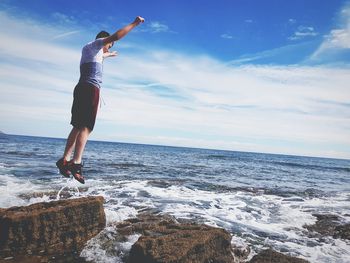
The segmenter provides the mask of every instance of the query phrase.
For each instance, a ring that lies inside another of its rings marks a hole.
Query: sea
[[[264,248],[272,248],[277,251],[302,258],[314,263],[327,262],[350,262],[350,241],[326,236],[313,236],[302,226],[316,223],[315,214],[330,214],[339,216],[343,223],[350,223],[350,160],[307,157],[258,153],[163,146],[97,141],[88,141],[84,155],[84,173],[87,183],[83,185],[73,179],[62,178],[54,164],[62,156],[66,140],[60,139],[1,134],[0,139],[0,207],[4,208],[52,200],[46,193],[53,192],[57,193],[55,200],[68,193],[73,197],[96,195],[103,195],[106,201],[104,205],[108,225],[134,217],[140,212],[148,210],[163,214],[167,214],[179,219],[188,219],[225,229],[233,235],[232,243],[251,247],[250,258]],[[99,243],[99,239],[95,238],[93,244],[88,244],[82,252],[81,256],[94,262],[122,262],[118,255],[110,254]],[[127,251],[136,240],[137,236],[120,245]],[[40,196],[33,193],[45,193]]]

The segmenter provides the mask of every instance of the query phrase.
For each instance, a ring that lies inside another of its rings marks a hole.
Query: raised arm
[[[108,37],[104,38],[103,43],[104,41],[104,45],[119,40],[129,33],[132,29],[141,23],[143,23],[145,19],[139,16],[135,18],[135,19],[132,23],[119,30],[113,34]]]

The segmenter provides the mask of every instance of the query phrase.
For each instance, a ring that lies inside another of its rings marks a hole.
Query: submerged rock
[[[333,238],[337,238],[346,239],[350,240],[350,223],[343,223],[340,217],[336,215],[330,214],[314,214],[314,215],[317,219],[316,223],[312,225],[305,225],[304,227],[310,231],[312,232],[309,234],[317,237],[316,233],[321,234],[320,237],[327,235],[328,236],[332,236]]]
[[[34,258],[37,255],[63,255],[67,253],[79,252],[83,247],[87,241],[104,229],[106,222],[103,206],[104,198],[99,196],[97,197],[88,197],[40,203],[22,207],[13,207],[6,209],[0,209],[0,254],[2,259],[9,257],[24,255],[29,255]]]
[[[286,255],[283,254],[275,251],[271,249],[267,249],[262,251],[258,254],[253,257],[249,262],[250,263],[309,263],[306,260]]]

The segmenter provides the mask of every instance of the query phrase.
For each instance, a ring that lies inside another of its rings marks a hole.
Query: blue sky
[[[249,151],[346,158],[350,158],[350,91],[347,84],[350,80],[350,2],[344,1],[148,1],[119,1],[15,1],[0,2],[0,19],[2,40],[0,46],[1,103],[0,130],[8,133],[58,137],[66,137],[70,129],[69,125],[72,90],[79,77],[79,62],[81,46],[93,39],[96,33],[102,29],[113,32],[130,22],[138,15],[145,17],[146,21],[114,46],[119,55],[104,62],[103,102],[92,139]]]

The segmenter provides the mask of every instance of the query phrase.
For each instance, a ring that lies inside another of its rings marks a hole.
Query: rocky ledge
[[[6,209],[0,209],[0,254],[2,259],[9,258],[9,259],[28,255],[28,257],[35,255],[63,255],[69,253],[73,253],[81,250],[87,241],[103,230],[106,224],[105,215],[103,207],[104,197],[87,197],[81,198],[39,203],[23,207],[14,207]]]

